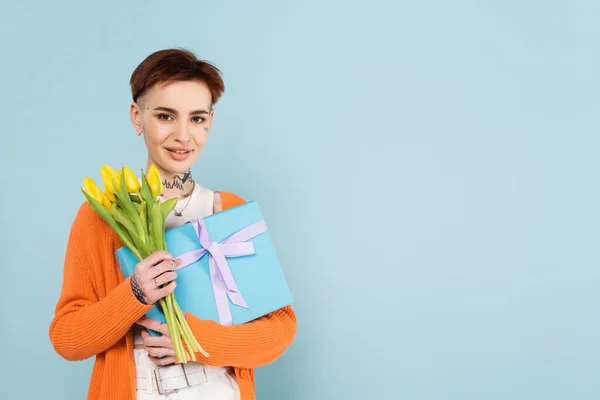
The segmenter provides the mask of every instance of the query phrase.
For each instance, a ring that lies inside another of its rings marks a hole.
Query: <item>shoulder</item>
[[[215,190],[214,193],[214,198],[213,211],[216,213],[242,204],[246,202],[246,200],[240,196],[232,192],[219,190]]]
[[[102,229],[103,225],[105,225],[104,220],[95,212],[87,201],[83,201],[80,205],[73,222],[72,230],[78,231],[76,230]]]
[[[117,235],[98,213],[94,211],[87,201],[84,201],[79,207],[71,226],[70,231],[70,239],[83,248],[89,248],[97,245],[105,240],[111,240],[118,239]]]

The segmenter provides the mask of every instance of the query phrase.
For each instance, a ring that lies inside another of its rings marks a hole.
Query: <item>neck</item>
[[[163,198],[168,199],[175,197],[182,199],[188,198],[191,194],[195,186],[195,183],[192,176],[191,169],[182,173],[174,173],[162,170],[159,166],[159,171],[161,176],[163,188],[162,193]]]

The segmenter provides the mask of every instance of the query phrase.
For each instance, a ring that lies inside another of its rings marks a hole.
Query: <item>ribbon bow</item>
[[[182,262],[176,270],[189,266],[202,258],[205,254],[209,253],[209,263],[210,275],[220,323],[224,325],[233,325],[232,317],[227,298],[235,305],[245,308],[250,308],[239,291],[225,257],[237,257],[255,254],[254,243],[247,241],[267,231],[264,219],[240,230],[221,242],[211,241],[204,222],[201,218],[197,217],[196,221],[190,221],[195,230],[202,248],[187,252],[178,257]]]

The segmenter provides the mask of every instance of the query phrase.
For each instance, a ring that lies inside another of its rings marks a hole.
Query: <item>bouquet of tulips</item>
[[[153,163],[145,176],[143,169],[140,180],[128,167],[124,167],[118,173],[107,165],[102,166],[100,171],[105,190],[103,193],[91,178],[84,178],[82,191],[93,210],[101,216],[115,231],[124,245],[128,247],[137,258],[141,261],[157,250],[166,250],[165,231],[164,225],[167,216],[176,205],[177,197],[162,202],[157,199],[157,195],[162,192],[162,183],[158,169]],[[191,360],[196,361],[195,352],[199,350],[205,357],[209,356],[200,345],[194,336],[175,298],[176,294],[172,293],[160,300],[160,304],[164,313],[175,350],[177,361],[182,364]]]

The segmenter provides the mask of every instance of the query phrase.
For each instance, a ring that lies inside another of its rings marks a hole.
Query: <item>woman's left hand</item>
[[[151,336],[144,328],[141,332],[144,346],[151,360],[158,365],[166,365],[176,363],[176,359],[174,347],[169,333],[167,325],[159,321],[143,317],[135,323],[149,329],[156,331],[162,334],[162,336]]]

